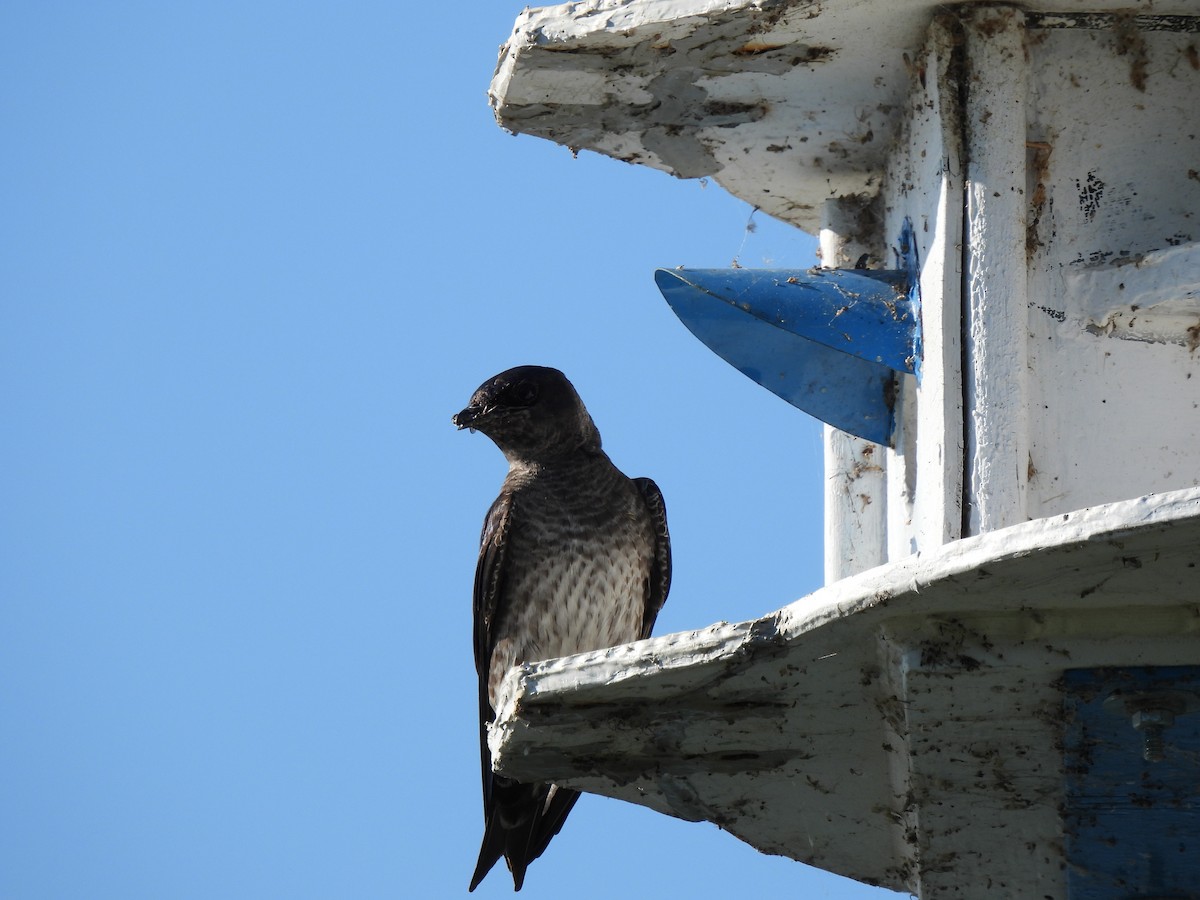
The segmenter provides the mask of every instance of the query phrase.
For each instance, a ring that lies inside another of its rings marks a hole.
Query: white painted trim
[[[916,457],[918,492],[913,527],[918,548],[927,551],[962,536],[964,459],[962,346],[963,286],[963,203],[962,112],[959,101],[959,72],[955,63],[957,37],[940,17],[931,25],[926,62],[927,95],[933,107],[926,106],[916,115],[928,118],[936,143],[908,149],[911,154],[937,154],[920,161],[927,170],[935,166],[924,189],[924,201],[931,214],[914,224],[921,257],[920,292],[922,313],[923,371],[919,393]]]
[[[1023,13],[1014,8],[980,6],[964,12],[966,99],[966,301],[965,310],[967,406],[968,412],[969,526],[972,533],[983,533],[1027,520],[1025,493],[1029,463],[1026,220],[1025,175],[1028,85]]]

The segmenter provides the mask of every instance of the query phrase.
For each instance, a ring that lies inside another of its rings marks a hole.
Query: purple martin
[[[485,832],[469,890],[473,890],[503,855],[519,892],[528,865],[545,851],[578,798],[579,792],[547,783],[520,783],[493,772],[487,737],[502,679],[514,665],[600,649],[647,637],[670,589],[671,558],[663,495],[651,479],[626,477],[601,449],[601,436],[571,382],[557,369],[525,365],[502,372],[481,385],[466,408],[451,418],[455,426],[485,433],[505,455],[509,469],[498,496],[485,517],[474,583],[474,652],[478,681],[479,723]]]

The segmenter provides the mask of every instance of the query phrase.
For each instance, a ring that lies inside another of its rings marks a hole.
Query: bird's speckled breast
[[[514,528],[508,537],[502,618],[495,624],[495,641],[489,673],[489,696],[494,706],[499,685],[510,666],[612,646],[640,638],[654,538],[645,505],[634,484],[602,455],[560,467],[543,467],[532,473],[511,473],[508,484],[514,490]]]

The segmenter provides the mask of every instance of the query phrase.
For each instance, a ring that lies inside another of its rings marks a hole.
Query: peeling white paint
[[[778,3],[761,0],[590,0],[523,11],[502,51],[490,92],[497,119],[505,129],[544,137],[569,147],[594,150],[684,177],[710,176],[735,195],[779,218],[816,233],[824,200],[879,191],[891,146],[901,126],[912,66],[939,4],[928,0],[836,0]],[[1128,10],[1164,15],[1195,15],[1193,0],[1051,0],[1038,5],[1042,11],[1070,13]],[[729,104],[759,112],[730,129]],[[613,102],[611,98],[653,96],[653,102]],[[603,73],[610,87],[596,86],[593,74]]]
[[[1187,346],[1193,342],[1188,330],[1200,322],[1200,242],[1193,242],[1186,245],[1151,251],[1137,257],[1095,267],[1067,270],[1064,275],[1065,292],[1078,304],[1078,311],[1072,310],[1072,316],[1084,330],[1097,329],[1116,337],[1165,343],[1172,342]]]

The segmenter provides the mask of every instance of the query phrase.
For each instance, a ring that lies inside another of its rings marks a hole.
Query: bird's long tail
[[[528,865],[542,854],[553,837],[558,833],[579,796],[579,792],[547,784],[522,784],[500,776],[494,776],[491,801],[486,812],[485,832],[477,863],[469,888],[472,892],[501,857],[505,858],[513,878],[515,891],[521,890]]]

